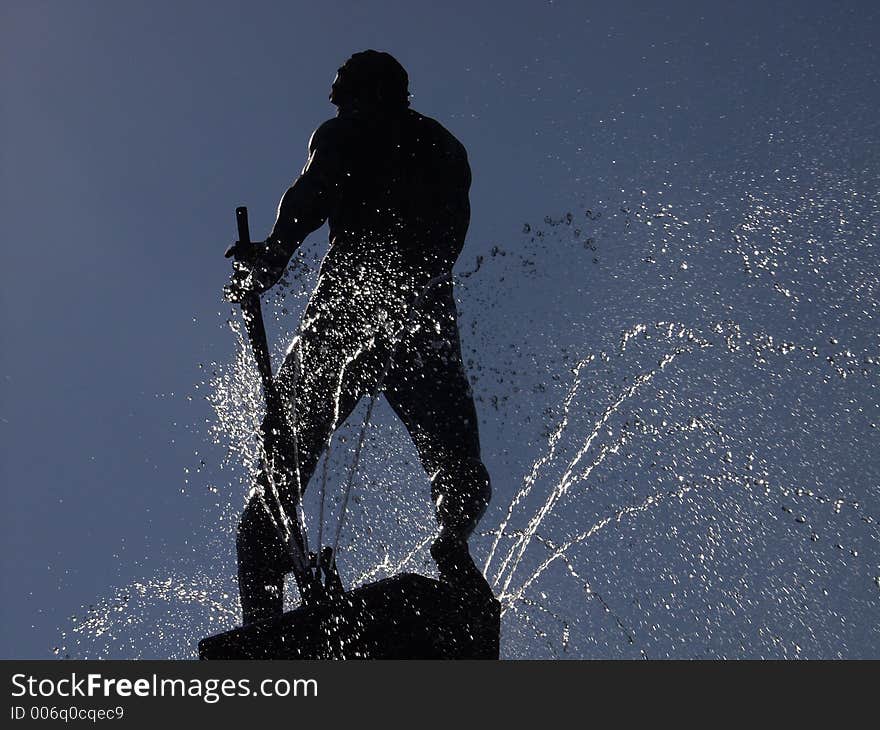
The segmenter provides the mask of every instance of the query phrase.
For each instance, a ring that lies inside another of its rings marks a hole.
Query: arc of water
[[[355,582],[360,583],[378,574],[382,569],[388,569],[389,573],[393,574],[398,572],[436,537],[437,533],[436,530],[422,540],[414,547],[393,567],[387,553],[382,562],[360,575]]]
[[[331,447],[333,436],[339,424],[340,408],[340,402],[342,395],[342,386],[346,369],[370,346],[369,342],[358,347],[344,362],[340,372],[334,400],[334,416],[325,446],[324,460],[322,469],[321,492],[320,490],[317,550],[317,568],[320,569],[322,564],[322,555],[324,518]]]
[[[299,452],[298,419],[297,405],[295,399],[292,404],[291,421],[291,426],[293,438],[293,453],[297,495],[296,516],[299,526],[299,530],[303,543],[302,547],[305,558],[309,553],[309,549],[303,500],[303,490]],[[294,393],[301,374],[302,360],[300,351],[298,347],[294,352]],[[299,338],[302,324],[300,324],[295,340]]]
[[[565,495],[573,483],[572,476],[577,466],[589,450],[601,429],[625,401],[636,393],[644,385],[650,382],[653,378],[682,353],[689,352],[689,348],[678,348],[663,357],[660,361],[658,367],[640,375],[605,410],[584,443],[569,463],[557,487],[553,489],[544,504],[530,521],[522,537],[512,545],[500,567],[495,582],[495,586],[501,581],[501,577],[507,568],[507,575],[502,587],[502,592],[506,592],[513,578],[514,574],[531,539],[538,527],[550,512],[561,497]]]
[[[620,521],[623,517],[642,512],[659,503],[668,497],[673,496],[681,497],[697,488],[696,484],[686,485],[679,489],[650,496],[638,505],[632,505],[619,509],[603,518],[588,529],[565,542],[540,564],[536,570],[515,592],[502,594],[499,598],[503,603],[502,615],[519,600],[530,586],[556,561],[566,554],[572,547],[585,541],[614,521]]]
[[[580,370],[595,359],[596,355],[592,354],[578,362],[574,370],[574,381],[566,395],[563,405],[563,413],[549,440],[549,448],[541,458],[534,462],[528,475],[524,478],[522,487],[511,502],[495,536],[484,566],[483,574],[488,575],[489,568],[498,546],[506,531],[508,525],[515,509],[522,500],[531,492],[541,468],[551,461],[554,457],[561,437],[567,427],[571,406],[580,383]]]
[[[613,444],[607,444],[603,445],[596,459],[586,467],[586,469],[573,481],[583,481],[587,479],[594,469],[603,463],[606,457],[610,454],[616,453],[630,439],[629,435],[625,434]],[[521,539],[528,536],[528,529],[519,532],[516,536]],[[532,535],[532,537],[542,542],[542,537],[535,531]]]
[[[624,633],[627,638],[629,644],[635,644],[635,637],[633,632],[629,629],[625,625],[618,614],[613,610],[603,596],[593,588],[589,580],[580,575],[574,568],[569,558],[566,554],[562,554],[558,558],[562,563],[571,577],[581,585],[587,597],[596,599],[600,604],[604,611],[610,615],[619,629]],[[551,551],[555,551],[558,546],[549,540],[542,538],[538,535],[535,537]]]
[[[558,425],[551,437],[549,451],[533,465],[531,473],[524,478],[523,486],[508,508],[507,513],[497,534],[484,567],[484,573],[488,574],[488,570],[492,559],[509,522],[515,508],[528,494],[533,487],[540,469],[554,457],[560,439],[568,423],[568,414],[579,383],[580,370],[587,364],[595,359],[595,355],[591,355],[579,362],[574,371],[575,379],[565,399],[562,416]],[[626,343],[633,337],[647,329],[647,325],[639,324],[624,332],[621,340],[620,351],[626,350]],[[655,327],[664,327],[668,328],[667,337],[671,337],[676,324],[671,322],[658,322]],[[502,574],[510,558],[510,552],[495,577],[495,585],[499,582]],[[677,325],[681,328],[679,336],[687,334],[694,340],[693,334],[683,325]]]

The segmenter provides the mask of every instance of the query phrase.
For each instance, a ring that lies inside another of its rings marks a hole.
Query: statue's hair
[[[340,107],[361,104],[385,107],[409,107],[408,75],[402,65],[390,54],[373,50],[367,50],[352,55],[339,70],[330,95],[331,102]]]

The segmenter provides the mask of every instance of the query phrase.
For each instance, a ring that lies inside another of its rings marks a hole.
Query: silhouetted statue
[[[490,591],[468,551],[467,541],[490,500],[490,478],[481,460],[477,419],[470,386],[463,368],[451,271],[463,247],[470,216],[468,192],[472,178],[464,146],[439,123],[409,109],[408,76],[391,55],[370,50],[353,55],[338,71],[329,99],[338,109],[336,117],[323,123],[311,137],[307,165],[281,200],[276,223],[267,240],[247,250],[229,249],[240,261],[225,294],[232,301],[269,289],[280,279],[291,256],[307,235],[329,220],[330,246],[299,329],[275,380],[281,397],[294,406],[295,447],[283,453],[283,471],[293,476],[281,482],[281,502],[289,516],[295,513],[298,489],[304,489],[335,429],[343,423],[362,397],[380,389],[409,432],[430,480],[440,532],[431,549],[443,582]],[[255,495],[246,506],[238,531],[239,582],[245,624],[282,613],[283,576],[294,568],[265,504]],[[278,431],[277,415],[269,412],[262,428],[267,438]],[[264,472],[261,485],[270,486]]]

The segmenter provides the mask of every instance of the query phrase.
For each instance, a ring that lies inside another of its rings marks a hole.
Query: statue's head
[[[353,55],[339,68],[330,93],[330,102],[342,109],[381,109],[386,110],[409,107],[408,75],[400,63],[390,54],[373,50],[367,50]]]

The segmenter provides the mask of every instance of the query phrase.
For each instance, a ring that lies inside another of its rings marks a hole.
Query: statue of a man
[[[469,553],[467,541],[490,500],[490,478],[481,460],[477,419],[470,386],[463,367],[451,271],[463,246],[469,222],[470,170],[464,146],[441,124],[409,108],[408,74],[391,55],[370,50],[353,55],[338,71],[329,96],[338,113],[313,132],[306,167],[281,199],[276,222],[268,239],[244,253],[225,294],[235,302],[251,291],[264,292],[279,281],[289,260],[306,236],[329,220],[330,246],[300,327],[276,378],[278,389],[295,410],[296,478],[284,480],[282,501],[291,516],[296,505],[295,484],[304,489],[332,435],[363,397],[379,388],[410,433],[430,482],[440,531],[431,548],[442,581],[461,584],[484,580]],[[282,612],[283,576],[293,565],[261,500],[252,497],[245,510],[238,529],[239,581],[245,624]]]

